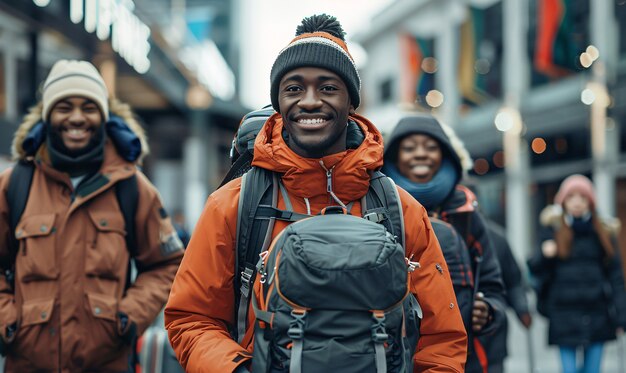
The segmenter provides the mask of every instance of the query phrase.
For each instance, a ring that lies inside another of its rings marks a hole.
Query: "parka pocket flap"
[[[51,213],[47,214],[30,215],[23,217],[16,228],[15,233],[15,237],[19,240],[31,237],[48,235],[54,231],[54,225],[56,214]]]
[[[117,303],[117,299],[111,296],[101,294],[93,293],[87,293],[87,298],[88,296],[90,310],[93,316],[99,318],[116,321]]]
[[[89,211],[89,215],[94,225],[98,231],[109,232],[116,232],[124,235],[126,234],[122,215],[113,211],[102,211],[97,210],[93,211]]]
[[[25,302],[22,307],[22,315],[21,326],[25,326],[48,322],[50,319],[53,309],[54,303],[54,299],[49,299],[45,300],[34,300]]]

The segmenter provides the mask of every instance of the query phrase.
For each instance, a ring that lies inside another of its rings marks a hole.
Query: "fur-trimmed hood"
[[[23,146],[24,142],[30,131],[34,128],[37,123],[41,122],[43,105],[40,101],[36,106],[32,107],[29,112],[24,118],[14,135],[11,151],[13,160],[27,159],[30,156]],[[131,110],[130,106],[116,99],[109,99],[109,109],[110,113],[121,118],[132,132],[138,137],[141,143],[141,154],[135,162],[140,164],[142,160],[149,152],[149,148],[146,135],[144,130],[134,116]],[[40,148],[46,148],[44,143]]]
[[[546,227],[550,227],[556,230],[560,228],[562,221],[563,210],[561,206],[556,204],[546,206],[541,212],[540,215],[540,221],[541,225]],[[618,235],[621,229],[621,223],[618,218],[603,217],[599,220],[601,220],[603,226],[610,234],[614,235]]]

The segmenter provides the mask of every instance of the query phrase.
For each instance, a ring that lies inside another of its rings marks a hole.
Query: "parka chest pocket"
[[[44,214],[24,216],[19,223],[15,231],[15,236],[19,243],[19,249],[16,261],[16,272],[22,282],[54,280],[58,277],[58,270],[56,256],[56,230],[55,226],[56,214],[55,213]]]
[[[93,230],[89,236],[90,242],[87,249],[85,265],[85,269],[87,276],[107,278],[114,280],[124,277],[128,261],[128,251],[126,248],[124,221],[120,212],[112,211],[106,211],[99,209],[89,210],[90,219],[93,226]]]

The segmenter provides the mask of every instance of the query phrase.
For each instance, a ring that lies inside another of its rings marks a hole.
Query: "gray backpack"
[[[347,372],[412,372],[412,357],[416,349],[422,312],[416,299],[408,290],[408,273],[416,265],[405,258],[401,205],[393,183],[381,173],[374,173],[370,183],[370,191],[361,201],[364,218],[348,215],[345,210],[334,206],[327,208],[324,215],[314,217],[276,209],[275,204],[279,181],[277,175],[265,170],[253,168],[242,180],[243,189],[253,185],[254,195],[268,187],[268,195],[274,195],[269,204],[259,203],[251,210],[240,199],[240,209],[252,212],[240,214],[242,224],[238,228],[238,250],[252,242],[241,242],[241,231],[256,231],[257,242],[264,242],[262,257],[254,269],[252,278],[259,276],[262,287],[262,299],[253,299],[252,304],[255,310],[254,349],[251,369],[255,372],[319,372],[325,370]],[[255,229],[253,222],[259,220],[268,221],[274,219],[285,220],[294,222],[272,241],[266,233],[272,229]],[[244,320],[248,293],[252,293],[242,257],[238,260],[242,276],[238,320]],[[240,324],[239,337],[243,334],[244,325]],[[242,240],[247,241],[249,236],[245,234]]]

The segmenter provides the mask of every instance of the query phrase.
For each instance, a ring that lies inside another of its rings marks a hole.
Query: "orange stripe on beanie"
[[[356,109],[360,103],[360,78],[353,59],[344,40],[345,34],[337,18],[324,14],[304,18],[296,30],[296,37],[280,52],[273,65],[270,76],[271,86],[271,97],[272,105],[276,111],[279,111],[278,96],[278,90],[281,79],[288,72],[300,67],[317,67],[329,70],[341,77],[347,87],[352,104]]]
[[[596,207],[596,197],[593,185],[590,179],[580,174],[576,174],[568,177],[562,182],[554,199],[555,203],[561,206],[567,198],[572,194],[577,192],[586,197],[590,203],[592,209]]]

